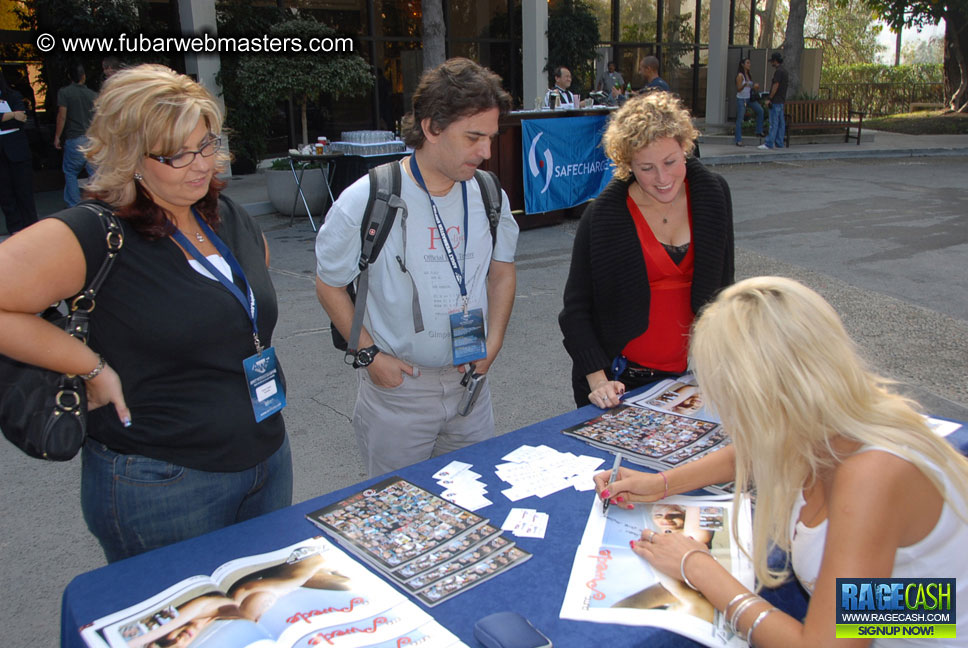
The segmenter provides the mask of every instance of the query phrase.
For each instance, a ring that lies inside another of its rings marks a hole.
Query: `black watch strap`
[[[359,350],[358,350],[353,363],[353,368],[362,368],[370,365],[373,361],[376,355],[380,350],[376,345],[372,345]]]

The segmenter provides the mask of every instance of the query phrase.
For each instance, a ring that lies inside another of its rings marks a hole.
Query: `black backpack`
[[[399,211],[403,211],[406,219],[406,205],[400,197],[401,187],[401,171],[399,162],[394,161],[369,169],[369,195],[361,228],[361,255],[359,263],[362,299],[357,302],[354,284],[349,284],[346,288],[356,305],[352,335],[353,346],[349,347],[348,343],[335,326],[330,325],[333,343],[337,349],[355,354],[365,304],[368,266],[378,257]],[[475,178],[479,184],[492,238],[492,249],[496,242],[496,231],[501,217],[502,197],[499,181],[494,173],[478,169],[475,173]]]

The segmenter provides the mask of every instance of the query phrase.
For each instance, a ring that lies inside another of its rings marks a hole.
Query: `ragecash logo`
[[[956,638],[956,578],[906,578],[850,579],[838,578],[837,583],[836,638],[930,638],[947,639]]]
[[[529,168],[532,175],[537,178],[541,176],[542,172],[546,175],[544,185],[540,193],[543,194],[547,191],[551,181],[554,169],[553,157],[550,148],[544,147],[543,157],[538,161],[536,153],[539,140],[544,135],[544,131],[539,131],[532,141],[530,146],[528,158]]]

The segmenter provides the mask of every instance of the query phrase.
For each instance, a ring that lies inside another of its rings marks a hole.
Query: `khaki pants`
[[[370,478],[473,444],[494,437],[495,429],[489,385],[486,379],[472,412],[466,417],[456,414],[464,389],[460,384],[462,374],[454,367],[432,368],[420,367],[416,378],[405,375],[401,385],[389,390],[373,384],[366,369],[357,370],[359,386],[353,421],[359,447]]]

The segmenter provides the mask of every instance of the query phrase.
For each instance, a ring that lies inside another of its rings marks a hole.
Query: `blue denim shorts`
[[[237,472],[210,472],[193,469],[138,455],[124,455],[113,451],[100,442],[88,438],[82,450],[81,506],[87,526],[100,543],[108,561],[112,562],[205,533],[291,505],[293,476],[290,448],[287,437],[275,453],[252,468]]]

